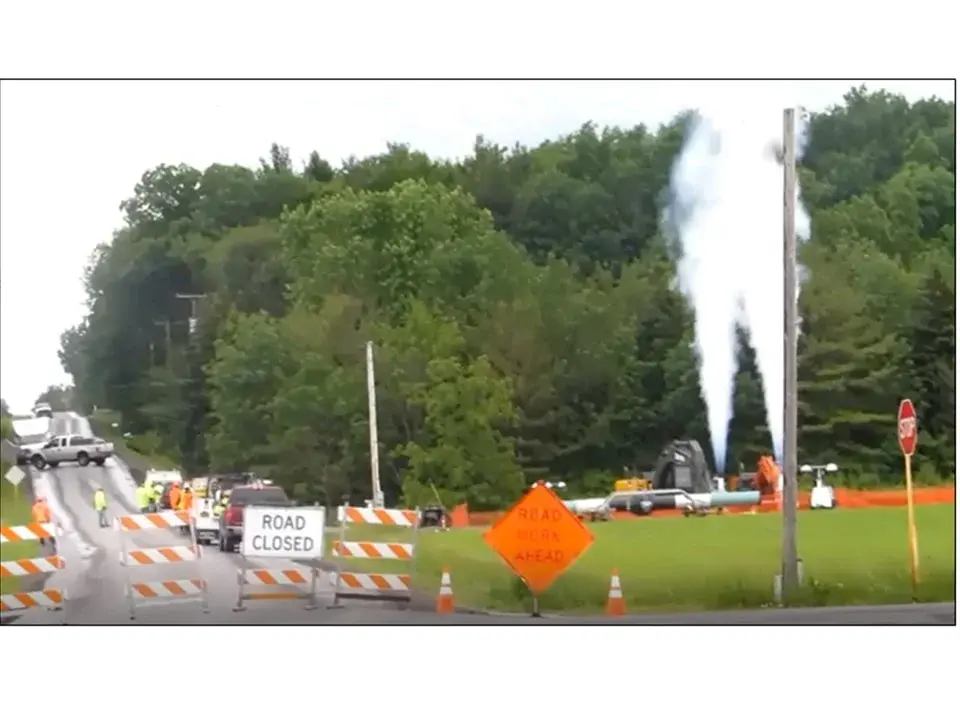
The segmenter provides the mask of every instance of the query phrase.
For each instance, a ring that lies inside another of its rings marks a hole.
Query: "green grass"
[[[629,613],[648,610],[701,610],[758,607],[772,604],[773,575],[778,572],[782,527],[781,515],[772,513],[691,518],[657,518],[590,525],[596,541],[540,600],[541,610],[580,613],[603,612],[612,568],[618,568]],[[800,513],[798,535],[805,571],[805,586],[791,602],[798,605],[827,605],[908,603],[912,600],[909,576],[906,512],[902,507]],[[481,538],[483,530],[471,528],[444,532],[421,532],[414,582],[425,593],[436,594],[443,567],[450,567],[457,605],[507,611],[530,610],[530,598],[525,588]],[[955,600],[955,509],[953,505],[925,505],[917,508],[921,584],[917,601]],[[396,529],[351,526],[347,539],[400,540],[404,536]],[[346,567],[402,573],[404,564],[390,561],[357,561]]]
[[[114,444],[116,453],[129,464],[131,461],[142,465],[144,469],[153,468],[160,470],[178,469],[178,464],[173,460],[163,455],[159,451],[144,449],[151,444],[148,438],[137,436],[124,438],[122,434],[121,417],[119,413],[106,409],[98,409],[89,417],[94,426],[93,430]],[[119,427],[112,427],[115,422]]]
[[[31,521],[31,509],[29,501],[24,497],[22,487],[18,490],[5,479],[0,479],[0,526],[12,526],[26,524]],[[26,541],[13,543],[3,542],[0,546],[0,560],[5,561],[36,557],[40,556],[39,545],[36,541]],[[16,592],[19,586],[18,578],[1,578],[0,583],[0,594]],[[0,463],[0,478],[5,475],[9,468],[8,463]]]

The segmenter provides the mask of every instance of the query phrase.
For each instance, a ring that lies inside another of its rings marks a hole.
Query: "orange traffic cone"
[[[453,613],[455,609],[454,604],[454,598],[451,583],[449,568],[444,568],[441,579],[441,584],[436,603],[436,612],[439,614],[446,614]]]
[[[618,572],[615,568],[612,573],[606,608],[606,615],[615,616],[625,615],[626,610]]]

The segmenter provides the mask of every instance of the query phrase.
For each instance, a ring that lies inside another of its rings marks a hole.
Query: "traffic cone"
[[[441,579],[441,584],[436,603],[436,612],[439,614],[446,614],[453,613],[455,609],[454,604],[454,598],[451,583],[449,568],[444,568]]]
[[[606,608],[606,615],[613,616],[625,615],[626,610],[618,572],[615,568],[612,573]]]

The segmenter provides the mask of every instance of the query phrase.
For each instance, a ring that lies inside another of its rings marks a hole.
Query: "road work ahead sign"
[[[319,507],[301,508],[245,507],[244,514],[242,553],[245,557],[260,558],[321,559],[324,551],[325,508]]]

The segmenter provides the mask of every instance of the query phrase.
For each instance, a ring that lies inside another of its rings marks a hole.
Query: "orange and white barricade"
[[[338,607],[340,598],[409,601],[412,596],[412,577],[414,572],[417,540],[419,536],[420,510],[341,506],[338,510],[340,525],[339,539],[333,543],[332,552],[336,567],[336,575],[332,579],[334,586],[333,607]],[[398,538],[373,538],[361,540],[351,536],[348,540],[347,531],[351,525],[373,525],[397,529]],[[381,565],[407,563],[405,572],[396,573],[380,572],[356,572],[352,566],[354,560],[377,560]],[[345,568],[345,561],[351,561],[351,570]]]
[[[306,610],[317,608],[317,589],[320,579],[319,563],[323,558],[327,511],[321,507],[295,507],[285,508],[248,506],[243,509],[243,541],[240,546],[240,554],[244,564],[237,572],[238,589],[236,611],[245,610],[244,602],[248,600],[306,600]],[[250,559],[290,561],[290,566],[283,568],[259,568],[246,566]],[[293,561],[312,562],[311,566],[293,565]]]
[[[241,547],[242,566],[238,571],[238,599],[234,611],[245,610],[245,601],[269,600],[306,600],[305,610],[318,608],[317,593],[320,577],[319,563],[324,554],[326,509],[322,507],[293,507],[287,508],[246,506],[244,510],[244,532]],[[278,560],[291,563],[288,567],[261,568],[248,566],[250,560]],[[295,561],[313,563],[309,565],[294,565]]]
[[[251,600],[306,600],[306,609],[313,609],[318,606],[316,601],[319,573],[318,568],[305,567],[280,569],[242,568],[238,570],[238,584],[239,588],[237,604],[234,610],[241,611],[246,609],[244,602]],[[259,590],[248,590],[250,586],[259,587]]]
[[[116,518],[115,525],[119,533],[120,561],[126,572],[125,589],[129,605],[131,619],[135,619],[137,608],[147,605],[163,605],[177,603],[200,602],[204,613],[209,612],[207,584],[202,574],[201,550],[196,537],[195,528],[188,511],[172,511],[127,515]],[[195,570],[190,577],[173,579],[153,579],[139,582],[134,579],[133,572],[137,569],[175,564],[179,566],[185,564],[192,564]],[[181,539],[173,533],[180,528],[187,528],[191,545],[160,545],[148,547],[139,544],[133,545],[130,534],[135,532],[139,534],[166,532],[168,540]]]
[[[61,611],[61,621],[66,624],[66,607],[67,592],[61,581],[60,571],[65,567],[64,559],[60,553],[63,534],[55,521],[47,523],[32,523],[25,525],[0,527],[0,543],[4,544],[30,541],[49,540],[54,543],[55,554],[49,556],[5,561],[0,562],[0,578],[26,577],[45,574],[49,574],[49,583],[53,586],[30,592],[17,592],[0,595],[0,614],[6,617],[18,615],[30,609],[41,607],[54,611]]]

